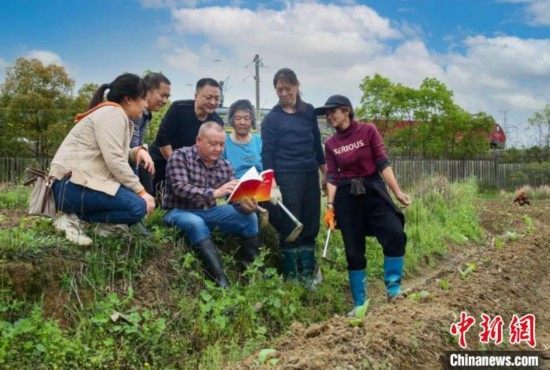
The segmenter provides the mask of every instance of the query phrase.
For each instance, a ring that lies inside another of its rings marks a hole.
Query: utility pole
[[[219,107],[223,107],[224,105],[224,81],[219,81],[220,89],[221,93]]]
[[[260,119],[260,78],[259,71],[261,62],[260,58],[258,54],[256,54],[253,60],[255,64],[255,74],[254,78],[256,83],[256,103],[257,119]]]
[[[508,110],[504,109],[506,110],[502,110],[499,112],[503,114],[503,119],[504,131],[505,135],[508,135],[507,128],[508,130],[507,123],[507,114]]]

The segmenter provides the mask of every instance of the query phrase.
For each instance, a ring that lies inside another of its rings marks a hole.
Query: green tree
[[[377,74],[373,77],[366,76],[361,83],[360,87],[364,93],[361,99],[359,107],[356,110],[357,117],[375,121],[383,138],[388,139],[389,143],[388,150],[398,149],[403,149],[411,154],[414,145],[415,127],[411,126],[407,126],[396,136],[393,135],[393,126],[396,121],[405,121],[412,122],[414,112],[417,102],[416,91],[413,89],[400,84],[394,84],[388,79]]]
[[[540,112],[535,112],[533,116],[528,119],[529,124],[535,128],[537,135],[537,146],[541,148],[541,158],[538,159],[541,161],[546,161],[550,160],[550,104],[547,104],[544,109]]]
[[[453,93],[441,82],[434,78],[425,78],[418,91],[417,98],[417,108],[414,113],[415,121],[419,121],[418,136],[418,143],[420,148],[420,152],[423,156],[432,157],[444,155],[448,149],[453,145],[449,143],[457,132],[452,126],[456,126],[460,124],[454,120],[460,118],[460,113],[457,106],[453,102]]]
[[[52,156],[66,134],[66,122],[71,119],[73,81],[68,75],[63,67],[55,65],[45,65],[36,59],[30,59],[18,58],[13,66],[6,68],[6,77],[1,99],[5,110],[1,117],[2,121],[2,127],[7,127],[9,132],[4,132],[4,138],[11,136],[11,142],[27,142],[28,153],[36,157]],[[19,155],[25,154],[21,151]]]
[[[373,77],[365,76],[360,86],[363,93],[357,112],[359,118],[374,120],[387,144],[389,152],[411,156],[420,155],[424,157],[470,157],[488,151],[488,133],[494,124],[494,120],[482,112],[474,115],[467,112],[454,103],[452,91],[448,89],[446,85],[434,78],[426,78],[417,90],[400,84],[394,84],[388,79],[377,74]]]
[[[360,105],[357,109],[357,115],[360,117],[368,117],[371,119],[378,121],[389,121],[395,119],[395,107],[392,106],[390,97],[392,94],[393,85],[389,79],[376,74],[374,77],[366,76],[362,81],[359,88],[363,91],[363,95],[360,101]]]
[[[76,96],[73,101],[72,108],[75,113],[81,113],[86,111],[91,101],[94,94],[99,87],[99,85],[95,83],[86,83],[80,87],[78,91]]]

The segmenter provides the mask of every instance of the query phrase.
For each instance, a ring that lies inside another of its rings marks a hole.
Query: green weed
[[[273,357],[277,352],[275,349],[267,348],[268,349],[263,349],[259,352],[257,364],[260,365],[268,365],[272,366],[276,365],[279,361],[280,360]]]
[[[494,237],[493,242],[494,240],[494,246],[498,249],[503,249],[505,247],[505,243],[504,242],[501,238],[497,237]]]
[[[532,219],[528,216],[527,215],[523,215],[522,218],[525,224],[526,224],[526,228],[525,230],[526,234],[531,235],[533,235],[535,230],[534,224]]]
[[[17,186],[13,186],[6,191],[0,187],[0,208],[5,209],[13,209],[17,208],[21,209],[25,209],[27,206],[28,199],[31,191],[31,187]]]
[[[268,343],[287,333],[293,322],[312,323],[326,320],[336,313],[346,313],[352,305],[346,271],[347,263],[341,233],[335,231],[331,237],[327,259],[319,258],[319,264],[323,272],[323,283],[313,292],[294,282],[285,282],[277,271],[278,261],[277,237],[269,227],[259,238],[266,244],[261,258],[245,271],[241,271],[233,256],[238,242],[214,232],[213,237],[220,247],[227,272],[232,285],[228,290],[219,289],[206,278],[200,262],[177,230],[168,228],[163,223],[164,211],[156,210],[144,222],[154,234],[152,238],[95,238],[93,247],[79,248],[70,244],[61,236],[55,234],[48,219],[23,217],[17,226],[0,231],[0,260],[35,259],[45,255],[52,255],[77,261],[78,270],[56,269],[54,278],[71,299],[79,301],[78,290],[91,292],[92,298],[66,307],[66,315],[70,320],[61,327],[56,321],[42,317],[40,302],[14,300],[10,289],[0,281],[0,338],[0,367],[19,366],[30,367],[38,363],[50,368],[220,368],[262,349],[270,350]],[[436,266],[439,257],[445,255],[448,243],[479,243],[482,239],[475,203],[477,191],[474,179],[454,185],[442,178],[434,178],[420,183],[407,192],[413,196],[413,204],[405,212],[405,229],[408,239],[405,270],[407,275],[419,270],[428,263]],[[382,277],[384,255],[380,246],[374,237],[367,239],[368,280]],[[16,195],[0,198],[0,207],[24,209],[23,195]],[[277,366],[275,354],[268,351],[257,357],[258,365]],[[324,245],[327,230],[322,227],[317,240],[319,248]],[[360,325],[367,311],[367,306],[359,320],[356,325]]]
[[[461,277],[462,280],[464,280],[470,276],[477,268],[477,264],[472,262],[468,262],[467,265],[467,267],[463,270],[459,268],[458,270],[459,270]]]

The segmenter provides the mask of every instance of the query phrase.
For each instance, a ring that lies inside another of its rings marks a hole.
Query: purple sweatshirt
[[[334,185],[338,185],[340,179],[362,177],[368,177],[382,170],[389,165],[383,140],[376,127],[372,124],[365,124],[352,121],[350,126],[346,130],[338,131],[325,142],[325,155],[327,166],[328,181]]]

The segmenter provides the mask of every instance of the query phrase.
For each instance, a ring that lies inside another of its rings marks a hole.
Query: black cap
[[[317,115],[325,115],[327,109],[345,106],[350,108],[352,113],[353,113],[353,109],[352,105],[350,101],[347,97],[340,95],[334,95],[330,97],[329,97],[324,106],[316,108],[315,107],[314,113]]]

